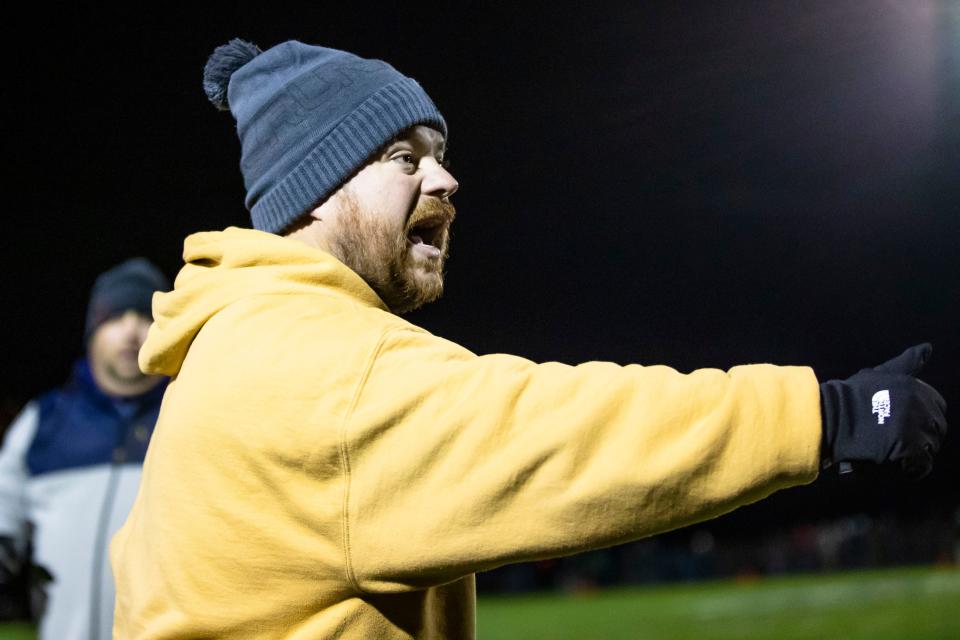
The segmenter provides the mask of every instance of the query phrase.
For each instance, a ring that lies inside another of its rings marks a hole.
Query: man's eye
[[[404,164],[416,165],[416,162],[413,154],[409,153],[405,153],[395,156],[393,160],[398,161],[401,163]]]

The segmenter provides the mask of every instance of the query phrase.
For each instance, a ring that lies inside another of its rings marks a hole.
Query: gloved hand
[[[39,624],[45,610],[48,598],[47,591],[54,577],[46,568],[30,563],[29,558],[25,559],[18,552],[13,538],[0,535],[0,621],[15,620],[29,620]],[[31,546],[26,548],[26,556],[30,555]]]
[[[28,591],[22,570],[24,565],[17,551],[13,538],[6,536],[0,536],[0,621],[29,619]]]
[[[937,390],[915,377],[932,354],[932,345],[925,343],[910,348],[898,356],[872,369],[864,369],[846,380],[831,380],[820,384],[823,433],[821,456],[824,468],[835,463],[870,462],[878,464],[896,463],[910,479],[921,479],[932,470],[933,459],[947,430],[945,415],[946,403]]]

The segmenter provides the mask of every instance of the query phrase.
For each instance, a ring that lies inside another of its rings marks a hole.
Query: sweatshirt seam
[[[390,327],[381,334],[376,345],[372,351],[362,373],[340,428],[339,441],[340,457],[344,475],[344,484],[342,510],[342,533],[346,574],[349,584],[359,593],[365,593],[358,580],[353,566],[350,536],[349,505],[351,486],[351,471],[349,451],[347,444],[347,434],[354,411],[377,358],[382,349],[388,334],[395,329]]]

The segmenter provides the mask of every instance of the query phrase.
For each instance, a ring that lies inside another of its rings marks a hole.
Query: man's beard
[[[439,298],[443,293],[444,267],[449,247],[449,227],[455,215],[454,205],[434,197],[423,198],[401,228],[392,221],[374,212],[364,212],[357,201],[345,191],[343,209],[340,214],[339,232],[332,242],[331,250],[338,259],[363,278],[393,312],[399,314],[407,313]],[[415,249],[408,236],[414,227],[426,220],[441,221],[442,227],[430,243],[440,251],[439,257],[425,257],[421,251]]]

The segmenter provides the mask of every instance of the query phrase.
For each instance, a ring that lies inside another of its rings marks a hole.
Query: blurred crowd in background
[[[514,593],[545,590],[575,592],[610,586],[652,584],[725,578],[749,580],[764,576],[910,565],[960,565],[960,507],[959,503],[953,514],[917,520],[891,515],[874,516],[858,514],[781,528],[759,530],[751,534],[715,534],[706,526],[695,527],[604,550],[529,564],[511,565],[478,575],[478,590],[487,593]]]

